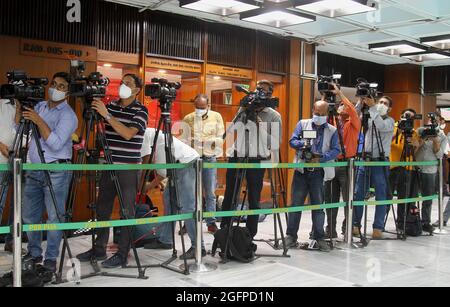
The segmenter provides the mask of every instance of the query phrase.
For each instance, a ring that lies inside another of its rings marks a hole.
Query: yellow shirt
[[[402,157],[405,144],[405,140],[404,135],[401,130],[398,129],[398,123],[396,123],[394,133],[393,140],[391,144],[391,148],[390,161],[393,162],[414,162],[413,155],[411,155],[408,157]],[[418,138],[417,132],[415,130],[413,133],[413,138]],[[391,167],[391,169],[395,168],[397,167]],[[411,167],[407,168],[411,170]]]
[[[190,140],[183,140],[192,147],[203,157],[223,157],[223,136],[225,132],[224,122],[221,114],[210,110],[205,118],[196,116],[195,112],[188,115],[183,120],[190,128]]]

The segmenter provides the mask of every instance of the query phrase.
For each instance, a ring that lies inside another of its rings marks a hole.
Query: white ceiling
[[[379,4],[379,11],[337,18],[330,18],[318,16],[315,22],[280,29],[247,22],[239,20],[239,16],[223,17],[191,10],[180,8],[178,0],[105,0],[111,2],[122,3],[144,9],[157,10],[195,17],[204,20],[229,24],[265,31],[284,36],[301,38],[319,44],[319,50],[387,65],[405,63],[417,63],[397,56],[391,56],[369,50],[368,45],[372,43],[406,40],[411,42],[420,43],[420,38],[424,37],[450,34],[450,0],[371,0]],[[450,65],[450,60],[436,60],[421,63],[426,66],[433,66]]]

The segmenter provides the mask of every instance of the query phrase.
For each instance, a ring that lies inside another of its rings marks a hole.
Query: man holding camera
[[[387,161],[390,155],[392,138],[394,134],[395,122],[388,114],[392,108],[393,100],[389,97],[385,96],[380,99],[378,104],[373,96],[363,97],[363,125],[365,128],[365,137],[364,150],[363,154],[366,161]],[[386,200],[388,196],[388,171],[386,167],[381,166],[375,167],[358,167],[355,191],[355,201],[363,201],[371,186],[375,187],[376,200],[381,201]],[[385,226],[386,206],[377,206],[373,228],[373,240],[382,239],[382,234]],[[354,235],[359,236],[362,225],[361,224],[364,212],[364,206],[355,207],[354,230]]]
[[[101,100],[95,100],[92,104],[92,108],[105,119],[105,129],[107,142],[111,153],[114,164],[142,164],[141,151],[148,120],[148,109],[138,101],[137,97],[143,86],[142,80],[134,74],[128,74],[123,77],[119,91],[120,100],[106,106]],[[116,171],[117,177],[123,194],[123,219],[131,219],[135,216],[134,209],[138,186],[139,171]],[[108,172],[104,172],[101,177],[97,207],[98,221],[106,221],[110,219],[117,194],[114,182]],[[121,230],[118,252],[101,264],[105,268],[125,267],[128,262],[128,255],[131,248],[131,230],[126,227]],[[95,249],[76,256],[82,262],[89,262],[94,255],[98,260],[105,260],[107,256],[106,251],[110,233],[110,229],[99,229],[97,235]]]
[[[221,157],[223,153],[223,136],[225,132],[224,123],[221,114],[210,110],[210,105],[208,96],[204,94],[200,94],[195,99],[195,105],[196,111],[186,116],[183,121],[190,127],[191,132],[190,139],[186,141],[196,150],[205,162],[213,163],[217,161],[217,157]],[[206,201],[206,212],[215,212],[217,205],[216,199],[217,177],[217,169],[203,169],[203,184],[204,194]],[[218,230],[215,217],[207,219],[208,232],[213,234]]]
[[[328,118],[329,104],[325,101],[318,101],[314,104],[313,119],[305,120],[300,120],[290,141],[290,146],[297,151],[297,157],[296,162],[324,163],[334,161],[340,153],[340,147],[337,129],[333,126],[327,123]],[[324,181],[329,181],[333,179],[335,175],[335,168],[306,168],[296,170],[294,176],[292,187],[292,206],[304,206],[307,197],[309,196],[312,205],[322,205],[324,201]],[[331,249],[325,239],[324,225],[325,221],[325,214],[323,210],[315,210],[312,212],[313,228],[312,239],[317,241],[317,248],[321,251],[327,252]],[[293,247],[297,246],[298,233],[302,214],[302,212],[289,214],[289,221],[287,229],[286,243],[287,247]],[[315,132],[317,138],[311,139],[305,134],[309,132]],[[312,141],[312,147],[304,146]]]
[[[336,125],[342,139],[342,151],[338,158],[339,162],[347,161],[352,158],[356,157],[358,146],[359,135],[361,128],[361,123],[358,112],[356,108],[343,93],[337,85],[333,84],[335,91],[335,95],[339,96],[342,102],[338,109],[338,121]],[[335,169],[336,173],[334,179],[326,182],[325,189],[325,203],[335,203],[340,202],[341,192],[344,202],[348,202],[348,171],[347,167],[339,167]],[[327,234],[332,238],[337,238],[338,236],[336,228],[337,226],[337,217],[339,212],[339,208],[327,209]],[[345,233],[346,229],[346,221],[344,221],[342,228],[342,233]],[[347,217],[348,213],[346,208],[345,215]]]
[[[439,128],[435,114],[429,114],[430,120],[427,126],[418,129],[418,134],[420,138],[414,142],[416,161],[434,161],[442,159],[448,143],[446,136]],[[436,179],[438,172],[438,166],[419,166],[420,186],[421,193],[423,197],[435,195],[436,193]],[[433,200],[424,201],[422,205],[422,225],[423,231],[428,232],[432,234],[434,232],[434,228],[431,224],[431,214]]]
[[[233,126],[237,132],[237,139],[229,154],[229,163],[235,163],[245,161],[249,163],[259,163],[279,157],[279,148],[282,137],[282,124],[281,115],[272,108],[268,106],[272,98],[274,87],[273,83],[266,80],[258,81],[257,90],[257,99],[249,104],[243,106],[239,112],[239,116]],[[246,175],[249,209],[259,209],[265,171],[264,169],[247,169]],[[241,170],[229,169],[226,176],[226,189],[222,208],[223,212],[237,209],[232,207],[234,202],[233,195],[236,188],[237,179],[241,175]],[[246,225],[249,230],[252,237],[255,237],[258,231],[258,226],[259,216],[248,216]],[[231,218],[222,218],[221,229],[228,227],[231,222]],[[237,195],[238,200],[240,195]]]
[[[24,104],[22,108],[17,108],[16,119],[18,125],[22,117],[32,122],[37,126],[41,137],[39,140],[31,139],[28,155],[28,161],[35,164],[43,163],[40,158],[36,141],[40,141],[46,164],[70,164],[72,159],[72,135],[78,127],[78,118],[67,102],[69,92],[70,76],[66,73],[62,72],[54,75],[48,92],[49,100],[38,104],[34,109]],[[23,209],[23,220],[25,224],[38,224],[43,222],[43,214],[47,211],[48,217],[47,223],[64,223],[65,207],[72,176],[72,172],[66,171],[50,172],[51,183],[47,181],[44,171],[30,171],[25,175]],[[62,231],[47,231],[47,250],[45,256],[44,267],[51,272],[56,272],[56,267],[62,236]],[[42,254],[42,232],[28,232],[28,254],[36,264],[41,263],[43,259]],[[51,184],[54,190],[56,198],[56,205],[53,201],[49,186]]]
[[[10,151],[14,141],[16,132],[15,131],[15,122],[16,110],[20,106],[13,101],[1,99],[0,102],[0,164],[4,164],[8,163]],[[0,191],[0,221],[2,220],[4,208],[6,204],[8,194],[8,190],[10,181],[8,177],[10,173],[6,171],[0,171],[0,185],[4,183],[4,187],[0,186],[3,192],[3,195]],[[13,250],[11,235],[6,236],[5,249],[6,252],[12,252]],[[13,210],[10,210],[10,216],[9,220],[11,225],[13,214]]]

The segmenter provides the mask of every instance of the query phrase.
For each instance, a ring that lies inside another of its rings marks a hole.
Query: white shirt
[[[178,139],[174,137],[173,140],[174,156],[176,163],[190,163],[200,158],[200,156],[197,151],[189,146]],[[141,152],[141,157],[151,155],[155,136],[156,130],[152,128],[147,128],[145,132],[143,146]],[[157,143],[156,148],[156,152],[153,164],[166,164],[165,143],[164,134],[160,132]],[[158,170],[157,173],[161,176],[166,178],[166,170]]]
[[[9,100],[5,100],[1,99],[0,102],[0,142],[6,145],[11,148],[14,142],[15,136],[15,121],[16,107],[13,105],[11,105]],[[0,164],[8,163],[8,159],[1,154],[0,155]]]

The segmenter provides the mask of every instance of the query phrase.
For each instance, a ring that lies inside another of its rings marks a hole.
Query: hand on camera
[[[94,99],[94,100],[92,103],[92,109],[98,112],[101,116],[105,118],[108,114],[109,113],[107,109],[105,104],[99,99]]]
[[[30,121],[37,125],[39,124],[39,123],[42,119],[38,114],[37,112],[32,109],[28,107],[24,107],[25,110],[22,115],[25,119]]]

